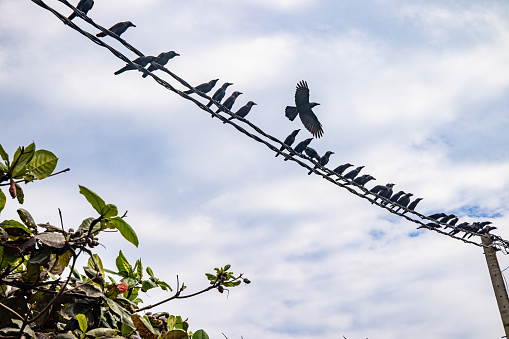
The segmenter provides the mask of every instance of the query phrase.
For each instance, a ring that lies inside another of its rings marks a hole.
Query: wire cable
[[[212,115],[222,122],[230,125],[243,134],[267,147],[272,151],[283,155],[286,160],[290,160],[337,186],[347,190],[348,192],[368,201],[373,204],[409,221],[418,224],[420,228],[424,228],[469,244],[487,248],[492,248],[505,254],[509,254],[509,241],[505,240],[501,236],[471,232],[433,219],[418,212],[396,204],[383,197],[370,193],[367,189],[315,162],[308,156],[298,153],[275,137],[265,132],[260,128],[243,117],[237,116],[223,105],[202,92],[197,91],[186,81],[163,66],[153,62],[152,64],[197,95],[212,102],[223,112],[248,126],[254,132],[250,132],[235,121],[231,120],[216,112],[196,99],[177,89],[169,83],[141,66],[134,63],[122,53],[96,37],[80,28],[65,16],[46,4],[43,0],[29,0],[41,7],[51,12],[67,26],[89,39],[96,44],[107,49],[116,57],[143,73],[153,78],[157,83],[187,100],[191,101],[202,110]],[[76,13],[76,15],[92,26],[108,34],[122,44],[125,48],[139,56],[144,56],[140,51],[107,29],[97,24],[93,20],[73,6],[67,0],[58,0]],[[480,242],[467,239],[445,232],[447,228],[464,232],[464,237],[469,234],[492,239],[493,243],[487,247]],[[397,213],[392,207],[400,208]],[[443,230],[430,224],[439,225]],[[337,181],[333,179],[333,175],[338,177]],[[280,148],[288,152],[283,154]]]

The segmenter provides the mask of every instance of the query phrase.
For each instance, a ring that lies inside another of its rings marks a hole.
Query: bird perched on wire
[[[424,199],[422,198],[418,198],[414,200],[408,205],[408,206],[407,210],[403,211],[402,214],[404,214],[409,210],[413,210],[411,211],[415,210],[415,208],[420,201]]]
[[[314,170],[318,168],[318,165],[325,166],[329,161],[330,155],[334,154],[334,152],[330,151],[328,151],[319,159],[318,164],[315,165],[313,169],[308,172],[308,175],[310,175],[313,171]]]
[[[283,142],[283,144],[287,146],[291,146],[295,141],[296,135],[299,133],[300,129],[295,129],[291,134],[287,136]],[[279,151],[283,151],[285,148],[286,147],[282,146]],[[280,153],[278,152],[275,157],[277,157]]]
[[[381,192],[382,191],[387,189],[387,186],[385,185],[377,185],[375,186],[369,190],[369,193],[377,194]],[[368,194],[367,192],[366,194]]]
[[[393,207],[396,202],[397,202],[399,198],[405,194],[405,192],[404,191],[400,191],[390,197],[389,202],[393,203]]]
[[[456,217],[452,219],[448,222],[448,225],[453,226],[455,226],[459,219],[460,218]]]
[[[388,194],[389,198],[392,194],[392,188],[396,185],[392,183],[388,183],[385,185],[377,185],[370,189],[371,190],[367,193],[365,193],[365,195],[370,193],[375,195],[382,196],[382,194],[386,195],[385,192],[389,190],[390,190],[390,193]],[[378,198],[379,197],[375,197],[375,202]]]
[[[330,176],[334,174],[338,176],[341,176],[344,171],[348,168],[354,165],[350,164],[351,163],[345,163],[347,164],[340,165],[336,167],[336,168],[331,171],[334,173],[328,173],[327,176]]]
[[[295,153],[300,154],[302,153],[313,139],[314,138],[308,138],[298,143],[296,147],[293,149]],[[288,157],[287,156],[284,160],[286,161],[290,158]]]
[[[368,174],[367,174],[359,177],[355,177],[357,178],[353,179],[353,183],[357,184],[359,186],[363,186],[368,182],[372,180],[376,180],[374,177]]]
[[[76,8],[84,13],[85,15],[90,11],[94,4],[94,1],[92,0],[80,0],[77,5]],[[67,18],[70,20],[74,19],[77,16],[75,12],[74,12]]]
[[[463,230],[467,229],[467,231],[470,227],[470,224],[467,222],[463,222],[456,226],[455,227],[455,228],[449,232],[449,235],[454,235],[462,231]]]
[[[317,159],[315,160],[319,161],[321,157],[320,157],[318,153],[315,149],[308,146],[304,151],[306,154],[308,156],[313,159]]]
[[[226,109],[231,110],[232,107],[238,96],[244,93],[242,93],[238,91],[234,91],[224,102],[222,105],[226,108]],[[215,113],[219,113],[222,109],[220,106]],[[215,115],[211,114],[211,117],[214,118],[214,116]]]
[[[379,196],[388,200],[392,197],[393,193],[393,187],[396,185],[391,183],[386,185],[387,189],[385,190],[383,190],[378,194]],[[380,203],[384,206],[388,204],[388,201],[385,200]],[[376,202],[376,197],[375,200]]]
[[[154,71],[160,68],[159,67],[154,64],[156,63],[161,66],[162,66],[166,65],[168,61],[176,56],[180,56],[179,54],[173,51],[168,51],[170,52],[163,52],[161,53],[151,61],[151,65],[146,69],[150,72]],[[149,75],[143,73],[142,77],[145,78]]]
[[[253,105],[258,105],[252,101],[248,101],[245,105],[238,110],[234,115],[227,119],[228,120],[232,120],[236,118],[236,117],[240,117],[244,118],[250,111]],[[226,121],[223,121],[223,123],[226,123]]]
[[[480,235],[485,235],[489,233],[491,231],[495,229],[497,229],[497,227],[491,226],[486,226],[482,228],[478,233]]]
[[[426,226],[422,226],[422,225],[418,227],[417,228],[417,229],[426,228],[441,228],[441,226],[437,223],[429,222],[431,223],[427,223]]]
[[[154,56],[142,56],[132,60],[132,63],[136,64],[142,67],[145,67],[148,63],[152,62],[155,58]],[[138,69],[136,67],[129,64],[127,64],[127,65],[115,72],[113,73],[116,75],[120,74],[126,71]]]
[[[226,82],[213,94],[212,99],[220,103],[221,101],[224,97],[228,86],[233,85],[233,83],[230,83]],[[211,107],[213,103],[213,101],[209,101],[209,103],[205,106],[210,107]]]
[[[344,178],[353,180],[360,172],[365,166],[360,166],[352,170],[345,175]],[[338,181],[339,179],[335,180]]]
[[[465,232],[465,233],[462,238],[464,239],[467,236],[471,237],[476,234],[472,234],[475,233],[477,233],[481,228],[481,226],[479,222],[475,222],[470,225],[465,226],[463,229]]]
[[[402,208],[408,206],[408,205],[410,202],[411,196],[413,196],[413,194],[411,193],[405,193],[404,195],[399,198],[396,202],[397,205],[399,205],[398,209],[394,210],[397,212]],[[395,206],[394,204],[393,206]]]
[[[122,34],[130,27],[136,27],[133,23],[129,21],[124,21],[126,22],[121,22],[117,23],[111,27],[110,26],[109,31],[115,34],[119,37]],[[101,32],[97,34],[96,33],[96,37],[104,37],[108,35],[110,33],[105,32]]]
[[[443,223],[447,223],[450,220],[456,217],[454,214],[450,214],[450,215],[445,216],[440,219],[439,221]]]
[[[430,215],[429,214],[428,218],[431,219],[437,220],[438,218],[442,218],[446,216],[448,216],[444,213],[438,213]]]
[[[292,121],[299,115],[302,122],[305,127],[315,138],[319,138],[323,135],[323,131],[322,126],[315,114],[313,113],[312,108],[320,104],[313,102],[309,102],[309,89],[306,81],[302,81],[297,84],[295,95],[295,102],[296,106],[287,106],[285,110],[285,116]]]
[[[212,90],[212,89],[216,84],[219,79],[215,79],[205,83],[203,83],[193,88],[197,91],[203,93],[207,93]],[[195,92],[192,90],[186,90],[188,91],[184,91],[184,93],[188,94],[192,94]]]

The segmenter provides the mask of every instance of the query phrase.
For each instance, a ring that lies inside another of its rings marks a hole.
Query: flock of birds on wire
[[[354,165],[347,163],[338,166],[326,175],[328,176],[337,175],[336,181],[343,180],[349,184],[364,188],[365,192],[375,196],[374,202],[380,198],[382,206],[388,206],[396,212],[403,210],[402,214],[414,210],[422,198],[410,199],[414,194],[401,191],[393,193],[394,184],[376,185],[368,191],[363,186],[375,178],[369,174],[359,175],[364,166],[359,166],[343,175],[345,171]],[[320,138],[323,134],[322,126],[312,109],[320,103],[309,102],[309,89],[306,81],[302,81],[297,84],[295,95],[295,106],[287,106],[285,110],[285,116],[292,121],[299,116],[304,127],[316,138]],[[464,222],[458,224],[459,218],[453,214],[437,213],[426,217],[436,221],[417,228],[441,228],[441,224],[446,228],[451,228],[450,235],[455,235],[460,232],[465,232],[463,238],[470,238],[476,235],[486,235],[497,227],[490,226],[490,221],[468,223]],[[310,174],[315,170],[328,164],[330,156],[335,153],[329,150],[321,157],[315,149],[308,146],[314,138],[308,138],[300,142],[292,148],[300,129],[296,129],[286,137],[276,157],[281,154],[285,155],[285,162],[291,156],[282,153],[285,148],[293,154],[300,154],[305,153],[315,164],[314,168],[307,173]],[[256,103],[250,100],[234,113],[230,112],[236,100],[242,93],[235,90],[217,109],[216,114],[222,111],[232,115],[226,120],[231,120],[237,117],[245,118]],[[150,65],[146,70],[150,72],[157,70],[159,65],[164,66],[173,58],[180,55],[173,51],[161,53],[157,56],[140,56],[131,62],[145,68],[149,63]],[[198,92],[205,94],[211,91],[220,79],[214,79],[184,92],[189,95]],[[130,27],[136,27],[131,21],[124,21],[112,26],[109,31],[119,36]],[[225,82],[213,95],[212,99],[219,103],[225,96],[227,88],[234,83]],[[86,15],[94,4],[94,0],[80,0],[76,8]],[[115,76],[130,70],[137,70],[134,66],[128,64],[115,72]],[[108,36],[108,32],[100,32],[95,36],[100,37]],[[67,18],[71,20],[77,16],[74,12]],[[210,108],[215,103],[211,100],[206,106]],[[142,77],[148,77],[145,72]]]

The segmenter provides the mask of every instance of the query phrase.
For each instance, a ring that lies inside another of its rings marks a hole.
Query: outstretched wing
[[[305,127],[315,138],[319,138],[323,135],[323,131],[322,126],[315,114],[312,112],[311,108],[308,108],[304,110],[299,112],[299,115],[302,122]]]
[[[309,89],[306,81],[302,81],[297,84],[295,96],[295,102],[297,107],[302,106],[300,105],[305,105],[309,104]]]

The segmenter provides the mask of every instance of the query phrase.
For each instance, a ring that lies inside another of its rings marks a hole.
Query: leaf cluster
[[[114,204],[106,203],[98,194],[83,186],[79,186],[79,191],[99,215],[83,220],[77,229],[65,228],[62,219],[60,228],[49,223],[37,223],[29,212],[21,207],[17,209],[19,220],[5,220],[0,222],[0,338],[35,338],[40,339],[56,337],[66,339],[83,338],[115,338],[172,339],[187,338],[204,339],[209,337],[204,330],[189,331],[189,324],[180,317],[165,312],[153,314],[148,312],[143,315],[138,314],[170,300],[192,297],[216,288],[222,294],[225,288],[238,286],[242,281],[249,283],[241,274],[236,277],[230,270],[230,265],[215,269],[215,274],[206,274],[210,284],[203,290],[183,296],[186,286],[177,279],[176,292],[164,281],[156,277],[152,269],[148,266],[144,271],[141,259],[137,259],[132,265],[121,250],[115,260],[116,270],[105,269],[101,258],[92,251],[98,245],[101,233],[107,231],[117,231],[129,242],[138,247],[139,243],[135,230],[125,221],[126,214],[119,216],[118,209]],[[49,160],[57,158],[49,151],[36,151],[33,142],[30,146],[18,148],[11,161],[0,144],[0,155],[4,161],[0,169],[1,180],[10,182],[20,180],[26,183],[46,178],[53,173],[56,163]],[[155,288],[174,293],[171,297],[152,305],[142,307],[140,292],[144,293]],[[83,255],[88,255],[87,264],[80,273],[76,267],[76,260]],[[5,203],[5,194],[0,202],[0,215]]]

